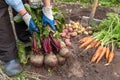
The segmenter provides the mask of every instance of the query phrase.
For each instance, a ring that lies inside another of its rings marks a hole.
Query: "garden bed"
[[[64,65],[55,67],[55,68],[50,71],[49,70],[49,69],[43,66],[44,67],[37,68],[33,66],[28,64],[23,66],[25,71],[28,71],[36,73],[40,76],[38,80],[120,80],[120,68],[119,70],[120,62],[120,56],[119,52],[120,50],[116,48],[115,51],[115,56],[111,64],[107,66],[105,65],[107,60],[103,59],[97,64],[94,63],[90,64],[90,60],[93,54],[96,49],[95,48],[93,49],[88,50],[85,52],[81,54],[80,53],[84,50],[79,48],[78,48],[80,44],[75,43],[85,35],[79,35],[75,37],[74,37],[71,39],[72,43],[72,45],[68,47],[71,52],[72,52],[73,56],[67,59],[67,61]],[[67,24],[70,20],[82,22],[81,21],[82,16],[89,16],[91,11],[91,6],[83,7],[80,4],[76,3],[78,4],[58,3],[53,5],[56,6],[58,6],[63,13],[65,14],[66,22]],[[106,14],[110,12],[115,12],[112,9],[99,6],[97,9],[95,16],[96,19],[102,19],[106,18]],[[29,80],[34,80],[32,79],[31,79],[28,77]],[[44,75],[42,76],[39,75]]]

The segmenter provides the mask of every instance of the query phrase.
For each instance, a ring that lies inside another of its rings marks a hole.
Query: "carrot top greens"
[[[118,45],[116,46],[120,48],[120,18],[118,14],[112,13],[108,13],[107,15],[108,17],[106,19],[102,20],[102,22],[98,25],[94,26],[94,30],[96,30],[93,34],[94,38],[101,41],[101,45],[104,46],[110,46],[111,44],[112,50],[113,52],[115,44]]]

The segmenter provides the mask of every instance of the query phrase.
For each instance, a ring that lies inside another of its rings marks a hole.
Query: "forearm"
[[[43,3],[45,7],[49,7],[51,4],[50,5],[50,0],[43,0]]]
[[[22,10],[18,12],[22,17],[26,12],[27,12],[25,8],[22,9]]]
[[[5,0],[7,4],[14,8],[16,12],[17,11],[21,16],[23,15],[27,12],[26,11],[23,4],[21,0]]]

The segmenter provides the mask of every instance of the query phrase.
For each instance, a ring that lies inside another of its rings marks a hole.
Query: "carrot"
[[[87,36],[83,38],[78,41],[80,43],[84,42],[91,38],[90,36]]]
[[[108,58],[108,63],[111,63],[114,57],[114,53],[115,52],[111,51]]]
[[[87,39],[86,42],[85,42],[78,47],[80,48],[84,47],[91,43],[94,39],[95,38],[90,38],[92,39]]]
[[[97,47],[101,44],[101,41],[97,41],[96,45],[94,46]]]
[[[96,42],[95,40],[91,42],[86,48],[86,50],[89,49],[94,48],[92,47],[96,47],[95,46],[97,42],[97,40]]]
[[[106,47],[103,47],[103,48],[96,62],[97,63],[100,61],[105,54],[106,52]]]
[[[108,61],[108,59],[110,51],[108,47],[106,48],[106,52],[105,56]]]
[[[95,53],[94,54],[91,60],[91,63],[96,61],[100,54],[103,48],[103,46],[99,46]]]

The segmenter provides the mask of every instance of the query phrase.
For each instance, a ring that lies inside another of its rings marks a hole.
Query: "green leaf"
[[[116,43],[118,48],[120,48],[120,42],[118,42]]]
[[[24,42],[23,44],[21,41],[17,41],[17,46],[18,52],[18,56],[20,63],[26,64],[27,62],[27,58],[25,48]]]
[[[13,18],[16,23],[22,22],[23,21],[22,17],[18,14],[15,16],[13,17],[15,18]]]

